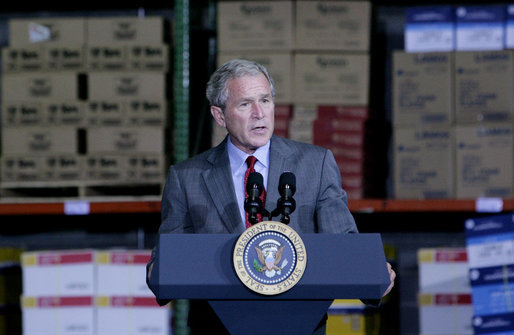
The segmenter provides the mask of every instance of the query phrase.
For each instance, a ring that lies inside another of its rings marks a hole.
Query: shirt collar
[[[232,174],[236,171],[244,164],[246,164],[246,159],[249,155],[238,148],[231,142],[230,135],[227,142],[227,149],[231,166]],[[259,162],[266,168],[270,167],[269,166],[269,156],[270,140],[265,145],[258,148],[252,155],[256,157]]]

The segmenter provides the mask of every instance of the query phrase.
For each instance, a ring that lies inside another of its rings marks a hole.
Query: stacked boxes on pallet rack
[[[471,290],[468,278],[468,270],[467,253],[465,247],[441,247],[437,248],[423,248],[418,250],[418,277],[419,334],[428,335],[444,335],[448,334],[463,335],[469,335],[473,334],[471,322],[472,315]]]
[[[219,1],[218,6],[218,66],[232,58],[242,58],[254,60],[266,66],[275,80],[275,134],[304,142],[312,143],[331,149],[340,167],[343,185],[350,199],[359,199],[365,196],[377,196],[375,180],[367,168],[371,158],[376,159],[375,164],[379,163],[377,157],[384,156],[382,163],[386,166],[385,155],[370,154],[367,135],[379,133],[368,131],[375,123],[370,120],[369,105],[369,78],[370,58],[369,53],[371,22],[371,3],[367,1],[261,1],[257,2]],[[218,144],[227,133],[215,124],[212,145]]]
[[[171,331],[171,310],[168,305],[162,307],[158,305],[153,294],[146,285],[146,264],[150,257],[151,250],[106,250],[85,249],[81,250],[56,250],[23,252],[22,257],[23,293],[21,297],[22,305],[22,319],[23,335],[49,335],[62,334],[101,335],[124,334],[144,334],[169,335]]]
[[[49,194],[83,196],[100,194],[117,186],[131,185],[130,191],[138,186],[154,195],[159,195],[164,178],[166,162],[164,146],[168,112],[167,83],[170,51],[168,41],[167,19],[157,16],[147,17],[115,17],[27,18],[9,20],[9,46],[2,48],[3,69],[2,82],[2,133],[1,182],[3,195],[27,195],[29,190],[35,190],[34,194]],[[37,192],[42,188],[46,188],[46,192]],[[125,195],[126,189],[119,195]]]
[[[469,261],[469,281],[471,285],[473,312],[472,322],[474,334],[478,335],[497,334],[514,335],[514,214],[509,213],[469,219],[465,221],[466,245]]]
[[[394,197],[416,199],[439,198],[466,198],[489,197],[508,198],[514,196],[513,109],[512,92],[514,88],[513,69],[513,55],[512,46],[504,45],[504,25],[503,16],[507,7],[492,5],[488,6],[443,6],[415,7],[407,9],[406,50],[396,50],[393,55],[393,104],[392,109],[394,141]],[[482,40],[484,36],[488,36],[487,41]]]

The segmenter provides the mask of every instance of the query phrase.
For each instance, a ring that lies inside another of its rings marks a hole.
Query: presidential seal
[[[254,225],[241,234],[235,245],[233,255],[233,264],[237,275],[243,284],[253,291],[265,295],[276,295],[291,289],[300,279],[305,271],[307,256],[303,241],[296,231],[287,225],[279,222],[271,221],[264,221]]]

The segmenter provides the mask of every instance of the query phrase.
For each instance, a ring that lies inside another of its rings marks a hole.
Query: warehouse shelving
[[[159,213],[161,208],[160,199],[153,199],[151,200],[143,200],[95,201],[81,200],[65,201],[22,203],[0,203],[0,215],[68,215],[69,207],[73,211],[74,206],[78,207],[78,211],[86,205],[87,209],[81,213],[73,212],[73,214],[100,214]],[[430,212],[434,213],[443,212],[487,212],[487,210],[482,208],[477,208],[477,199],[432,199],[428,200],[392,199],[364,199],[360,200],[349,200],[349,207],[352,212],[361,214],[370,213],[395,213]],[[502,207],[497,211],[509,212],[514,210],[514,198],[510,199],[491,199],[491,201],[502,203]],[[495,212],[493,209],[488,212]]]

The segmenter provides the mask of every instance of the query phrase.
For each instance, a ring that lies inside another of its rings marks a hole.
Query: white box
[[[473,308],[470,294],[418,294],[419,314],[419,319],[420,325],[419,330],[419,334],[428,335],[446,335],[450,334],[469,335],[473,334],[472,322],[473,312]]]
[[[412,6],[406,8],[406,20],[404,36],[404,44],[406,52],[447,52],[455,50],[455,26],[454,11],[452,6]]]
[[[468,272],[467,253],[466,248],[426,248],[418,249],[418,288],[420,293],[471,293],[471,288],[468,277]]]
[[[57,250],[55,251],[47,251],[25,252],[22,255],[23,294],[27,296],[56,296],[60,297],[81,296],[90,296],[94,295],[96,291],[95,274],[95,266],[94,259],[95,251],[91,250],[67,250],[61,251]]]
[[[508,313],[512,313],[514,310],[513,304],[514,290],[513,282],[514,284],[514,260],[512,264],[493,267],[479,268],[471,269],[469,273],[470,282],[472,286],[472,294],[473,306],[475,315],[487,315]]]
[[[151,250],[113,250],[111,251],[99,251],[96,253],[97,275],[98,284],[96,294],[103,296],[123,296],[154,297],[153,293],[148,287],[146,280],[146,265],[150,259]]]
[[[70,297],[48,296],[30,296],[24,295],[21,300],[22,304],[22,321],[23,335],[96,335],[94,300],[92,296],[76,296]]]
[[[501,5],[484,5],[482,6],[459,6],[455,9],[456,13],[456,51],[463,51],[492,50],[502,50],[504,47],[504,42],[505,32],[504,28],[505,20],[505,7]]]
[[[145,335],[149,334],[156,335],[169,335],[171,330],[171,310],[168,305],[160,307],[156,302],[155,297],[110,296],[98,296],[96,299],[96,307],[97,330],[96,335],[124,335],[128,334],[135,335]]]

